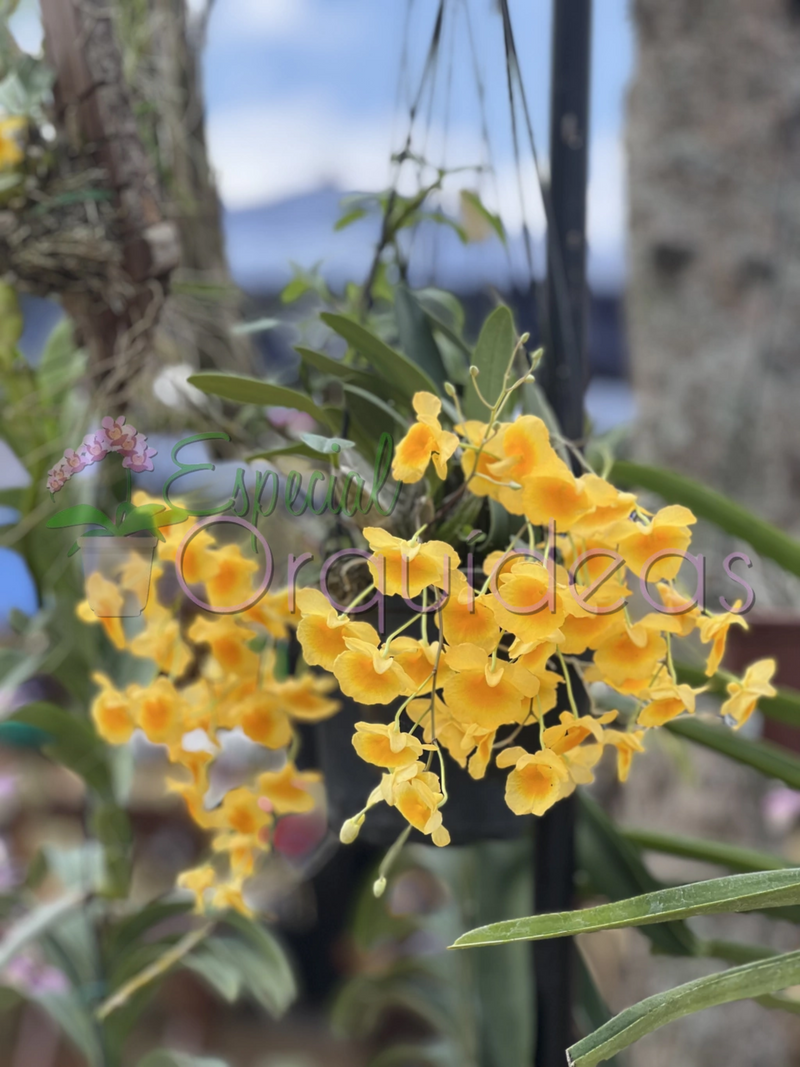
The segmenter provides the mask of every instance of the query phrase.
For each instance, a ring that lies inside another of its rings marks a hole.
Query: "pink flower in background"
[[[138,434],[135,439],[133,448],[126,452],[122,462],[123,467],[127,468],[136,473],[141,473],[145,471],[151,471],[155,468],[151,458],[157,454],[156,450],[147,447],[145,434]]]
[[[99,462],[107,456],[109,451],[107,438],[103,430],[96,433],[88,434],[84,439],[83,443],[78,450],[80,455],[84,458],[87,465]]]
[[[29,995],[58,994],[68,992],[69,982],[62,971],[36,958],[33,954],[25,952],[17,955],[11,960],[3,972],[3,976],[10,985]]]
[[[101,422],[102,432],[107,440],[109,451],[130,451],[137,436],[135,427],[125,424],[125,416],[123,415],[114,420],[111,416],[104,417]]]
[[[787,833],[800,818],[800,792],[796,791],[784,786],[776,786],[768,792],[763,801],[763,811],[766,822],[771,830],[778,833]]]

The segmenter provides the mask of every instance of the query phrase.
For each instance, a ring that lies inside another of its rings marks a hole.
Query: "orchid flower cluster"
[[[121,689],[99,671],[92,676],[99,688],[90,710],[98,734],[111,745],[125,745],[137,729],[153,744],[163,746],[170,764],[177,773],[167,787],[184,801],[191,819],[211,836],[211,861],[182,874],[178,884],[195,894],[198,910],[233,908],[249,913],[242,887],[274,845],[283,818],[321,807],[320,775],[295,768],[295,724],[318,721],[334,714],[341,705],[331,696],[334,680],[308,671],[295,678],[282,669],[279,651],[291,632],[287,590],[272,592],[239,615],[216,613],[251,598],[259,561],[242,553],[237,544],[218,545],[209,530],[197,532],[183,554],[181,568],[185,581],[214,610],[189,612],[184,598],[175,596],[175,557],[192,521],[167,527],[153,569],[154,590],[139,620],[126,620],[113,616],[123,599],[119,588],[96,571],[86,581],[92,602],[106,599],[109,617],[97,618],[86,600],[76,609],[83,622],[101,624],[115,647],[152,662],[153,674],[148,685],[131,684]],[[268,771],[227,792],[218,807],[207,807],[210,768],[221,751],[221,733],[238,728],[255,743],[276,752],[277,771]],[[136,493],[134,504],[147,504],[144,494]],[[137,558],[130,559],[132,569],[142,565]]]
[[[427,392],[414,395],[415,422],[395,450],[393,478],[406,484],[421,481],[432,462],[439,478],[446,478],[450,460],[460,463],[464,478],[459,491],[493,499],[523,522],[506,550],[488,554],[480,578],[460,570],[462,559],[449,543],[424,539],[425,528],[406,541],[376,526],[363,531],[372,553],[368,561],[373,584],[340,614],[319,591],[308,590],[297,598],[303,616],[296,631],[307,663],[331,671],[343,693],[363,705],[392,705],[392,713],[356,723],[353,744],[360,758],[383,771],[378,785],[340,831],[343,842],[354,841],[371,808],[382,801],[397,808],[409,825],[442,846],[449,842],[443,812],[447,798],[445,752],[475,779],[483,778],[491,764],[508,771],[505,795],[512,812],[539,816],[581,784],[589,784],[605,750],[615,751],[619,780],[626,780],[634,754],[643,751],[647,732],[694,711],[704,689],[680,682],[673,659],[673,640],[693,637],[706,646],[706,675],[716,674],[731,626],[747,626],[737,605],[722,614],[712,614],[676,584],[696,518],[685,506],[666,506],[654,514],[589,468],[578,476],[555,447],[545,422],[530,414],[505,423],[498,416],[513,386],[489,408],[487,422],[460,418],[451,431],[442,426],[442,401]],[[720,714],[737,729],[747,721],[761,697],[773,696],[774,660],[753,663],[741,680],[731,678]],[[355,610],[374,589],[383,596],[403,596],[416,614],[385,641],[371,625],[355,620]],[[652,610],[636,612],[632,594],[635,577]],[[591,705],[581,709],[575,692],[580,683]],[[412,623],[421,628],[421,638],[407,635]]]
[[[152,459],[157,453],[147,445],[147,437],[126,422],[123,414],[115,419],[108,415],[102,419],[101,428],[87,435],[77,450],[68,448],[61,459],[47,473],[47,488],[53,494],[61,490],[71,477],[92,465],[101,462],[110,452],[122,455],[122,466],[135,474],[154,470]]]

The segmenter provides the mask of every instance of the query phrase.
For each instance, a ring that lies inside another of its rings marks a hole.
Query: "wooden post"
[[[588,168],[589,86],[591,39],[591,0],[553,0],[553,20],[550,134],[550,204],[547,289],[548,326],[545,388],[564,435],[575,441],[583,438],[587,299],[586,276],[586,192]],[[536,943],[534,950],[534,967],[536,978],[536,1067],[563,1067],[566,1049],[574,1039],[572,1018],[574,945],[567,938]],[[573,907],[574,876],[575,796],[556,804],[537,824],[534,891],[536,912],[564,911]],[[576,674],[572,674],[573,689],[581,691]]]

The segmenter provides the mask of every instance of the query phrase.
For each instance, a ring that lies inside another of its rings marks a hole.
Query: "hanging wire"
[[[530,113],[513,33],[508,0],[499,0],[504,30],[507,75],[518,178],[522,195],[522,183],[517,144],[514,85],[516,85],[520,100],[529,144],[546,222],[550,272],[561,333],[565,346],[573,357],[577,355],[578,343],[570,306],[566,274],[562,249],[557,238],[549,182],[544,178],[536,145]],[[523,231],[526,242],[526,254],[532,275],[532,259],[529,230],[523,219]]]

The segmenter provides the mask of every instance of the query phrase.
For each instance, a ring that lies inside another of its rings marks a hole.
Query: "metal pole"
[[[566,437],[578,440],[583,436],[587,305],[586,270],[586,189],[587,185],[591,32],[591,0],[553,0],[553,23],[550,134],[550,203],[548,234],[547,313],[547,354],[544,379],[549,399]],[[536,943],[534,950],[537,1035],[535,1067],[563,1067],[566,1049],[574,1039],[572,1016],[574,946],[569,938]],[[569,910],[573,905],[574,873],[575,797],[557,804],[538,822],[535,853],[535,900],[537,912]]]

